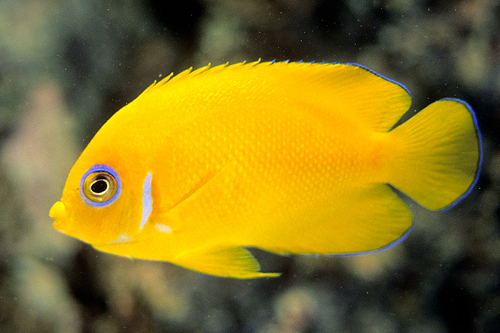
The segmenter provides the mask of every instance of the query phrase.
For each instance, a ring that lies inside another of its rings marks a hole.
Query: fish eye
[[[97,202],[101,202],[105,201],[111,197],[116,191],[116,180],[109,174],[105,172],[95,172],[88,175],[84,182],[84,188],[83,188],[85,196],[90,200]]]
[[[90,187],[90,191],[95,195],[101,195],[105,194],[110,191],[110,187],[112,189],[109,179],[105,176],[99,176],[91,183]]]
[[[95,165],[89,169],[82,178],[81,183],[81,195],[83,200],[90,206],[95,207],[103,207],[108,205],[114,201],[119,195],[121,191],[121,187],[120,180],[116,171],[107,165]]]

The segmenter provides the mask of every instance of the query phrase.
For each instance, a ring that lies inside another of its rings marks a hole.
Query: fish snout
[[[49,213],[50,217],[54,219],[53,226],[55,229],[59,230],[61,226],[68,217],[67,210],[65,204],[61,201],[57,201],[51,208]]]

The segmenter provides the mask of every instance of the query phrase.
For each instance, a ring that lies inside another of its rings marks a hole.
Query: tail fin
[[[389,183],[428,209],[435,210],[442,209],[455,203],[467,195],[477,180],[482,158],[481,138],[474,112],[468,104],[460,100],[452,99],[444,99],[431,104],[404,123],[394,129],[390,133],[399,144],[396,152]]]

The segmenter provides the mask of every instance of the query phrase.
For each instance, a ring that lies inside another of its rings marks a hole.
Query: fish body
[[[139,97],[112,116],[90,142],[70,172],[61,199],[50,209],[55,228],[92,245],[98,250],[135,258],[166,261],[207,274],[240,278],[276,276],[276,273],[264,273],[246,247],[256,247],[279,254],[358,254],[379,251],[399,243],[412,230],[413,218],[408,208],[388,184],[404,193],[426,208],[436,210],[446,208],[465,196],[476,181],[481,159],[481,140],[473,110],[463,101],[452,99],[438,100],[399,126],[394,126],[410,107],[411,97],[405,87],[361,66],[348,64],[274,63],[256,63],[206,67],[172,76],[150,86]]]

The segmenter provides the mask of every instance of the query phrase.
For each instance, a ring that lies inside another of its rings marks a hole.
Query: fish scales
[[[452,205],[465,196],[476,182],[481,162],[481,140],[474,113],[468,104],[455,98],[437,101],[403,124],[392,128],[410,106],[411,98],[405,87],[363,67],[351,64],[257,63],[202,68],[171,76],[151,86],[134,101],[115,114],[96,134],[70,172],[61,200],[50,211],[56,229],[89,243],[101,251],[143,259],[166,261],[207,274],[240,278],[275,276],[280,274],[260,272],[260,265],[246,248],[255,247],[276,253],[353,255],[381,251],[402,241],[412,229],[414,221],[408,208],[387,184],[392,185],[429,209],[442,209]]]

